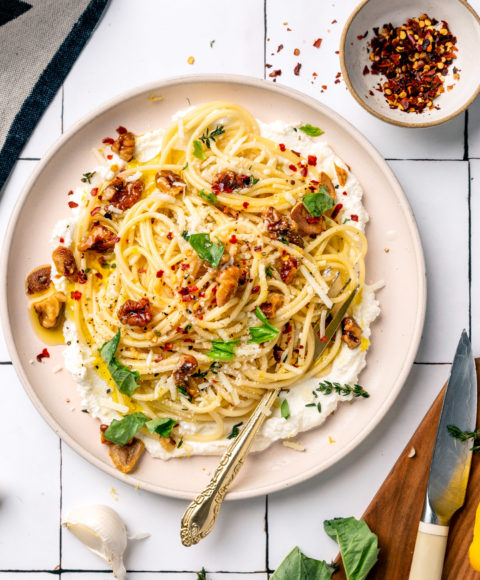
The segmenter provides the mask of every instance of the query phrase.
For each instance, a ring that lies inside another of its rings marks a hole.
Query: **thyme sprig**
[[[207,128],[204,134],[200,137],[200,141],[202,141],[206,146],[209,150],[211,147],[211,141],[215,142],[217,137],[225,133],[224,126],[222,125],[217,125],[215,129],[211,131]]]
[[[353,387],[347,384],[341,385],[340,383],[327,381],[322,381],[324,382],[320,382],[319,386],[316,390],[323,393],[323,394],[328,395],[334,392],[342,396],[352,395],[355,397],[369,398],[370,397],[369,393],[365,390],[360,385],[356,384]]]
[[[463,431],[458,427],[454,425],[448,425],[447,428],[448,431],[451,436],[461,441],[473,440],[473,445],[470,449],[475,453],[480,453],[480,430],[472,431]]]

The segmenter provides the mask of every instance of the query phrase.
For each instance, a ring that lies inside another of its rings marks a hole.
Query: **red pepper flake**
[[[74,191],[73,190],[69,190],[67,194],[69,196],[73,195],[74,193]]]
[[[243,204],[242,205],[244,209],[247,209],[249,206],[249,202],[243,202]]]
[[[82,295],[82,293],[76,290],[71,292],[71,298],[77,301],[78,301],[81,299]]]
[[[330,23],[332,24],[336,24],[337,22],[337,20],[335,19]]]
[[[188,293],[192,294],[193,293],[197,291],[198,291],[198,287],[194,285],[188,287]]]
[[[74,208],[78,207],[78,203],[71,201],[69,201],[68,204],[69,207],[73,209]]]
[[[96,206],[95,208],[91,210],[90,214],[93,216],[99,212],[101,211],[101,206]]]
[[[45,358],[50,358],[50,354],[47,348],[44,348],[41,353],[37,354],[36,356],[36,360],[40,363]]]
[[[121,238],[117,236],[114,238],[114,242],[116,243],[120,242]]]
[[[275,69],[277,70],[273,70],[269,75],[269,77],[274,78],[281,76],[282,72],[281,69]]]
[[[173,343],[169,342],[167,342],[163,345],[163,349],[166,351],[170,351],[169,352],[173,350]]]
[[[109,154],[107,156],[108,161],[109,160],[113,159],[113,155]]]
[[[290,163],[289,168],[290,170],[295,172],[297,171],[297,167],[295,165],[291,164]]]
[[[282,332],[284,333],[282,334],[289,334],[287,333],[291,332],[292,328],[291,324],[288,322],[287,322],[284,327]]]
[[[353,213],[350,217],[352,221],[358,222],[359,218],[358,219],[358,215],[354,214]]]
[[[293,150],[291,150],[293,154],[294,154],[298,157],[302,156],[301,155],[300,153],[292,149]]]
[[[120,135],[123,134],[127,133],[127,129],[123,126],[118,126],[116,130]]]
[[[308,165],[312,166],[316,166],[317,164],[317,157],[313,155],[308,155],[307,161],[308,159]]]
[[[319,223],[320,221],[320,217],[308,216],[307,218],[307,222],[310,224]]]
[[[156,277],[158,278],[162,278],[164,274],[164,271],[162,270],[160,270],[156,272]]]
[[[367,65],[365,65],[363,70],[363,74],[364,76],[370,74],[370,71]]]
[[[345,190],[344,192],[343,190],[342,195],[347,196],[347,192]]]
[[[313,46],[318,49],[319,48],[320,48],[323,39],[322,38],[318,38],[313,42]]]
[[[298,62],[294,68],[294,75],[299,76],[301,68],[302,68],[302,64]]]
[[[282,45],[281,43],[277,48],[277,53],[279,53],[284,47],[283,43]]]
[[[323,337],[319,337],[319,340],[322,342],[327,342],[328,339],[327,336],[321,336]]]
[[[94,197],[98,194],[98,188],[96,187],[97,188],[92,188],[90,192],[90,195]]]
[[[321,87],[323,90],[327,90],[327,85],[321,85]]]
[[[103,275],[99,272],[96,272],[95,275],[97,278],[102,279],[103,279]]]
[[[338,49],[337,51],[336,49],[335,54],[337,54],[338,56],[339,52]]]
[[[229,241],[231,244],[235,244],[239,241],[238,240],[235,234],[232,234],[231,239],[230,237]]]
[[[257,285],[252,288],[251,293],[254,294],[258,293],[260,289],[260,286]]]
[[[293,52],[293,53],[295,56],[299,56],[300,54],[300,49],[296,48],[295,48]]]
[[[262,249],[262,246],[255,246],[254,249],[255,252],[259,252],[262,251],[263,247]]]
[[[110,137],[107,137],[102,140],[102,143],[110,145],[114,143],[115,141],[114,139]]]
[[[168,240],[172,240],[173,238],[173,233],[171,232],[169,232],[166,237],[167,237]]]
[[[62,245],[64,243],[64,239],[65,238],[61,237],[60,236],[59,241]]]
[[[181,270],[183,271],[187,271],[185,270],[189,269],[190,265],[187,263],[182,263],[181,266]]]
[[[334,220],[338,215],[340,211],[343,207],[343,204],[339,203],[337,203],[331,215],[331,219]]]
[[[361,40],[367,37],[368,33],[368,29],[363,35],[358,35],[357,38],[359,40]]]
[[[279,148],[283,153],[286,149],[286,148],[285,144],[281,143],[279,144]]]
[[[307,177],[308,171],[308,167],[306,166],[301,166],[301,170],[300,173],[302,177]]]

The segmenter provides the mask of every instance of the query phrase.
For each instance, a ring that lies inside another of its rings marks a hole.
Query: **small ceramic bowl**
[[[401,126],[414,127],[426,127],[446,122],[466,109],[480,92],[480,20],[477,14],[465,0],[363,0],[348,19],[343,30],[340,46],[340,59],[343,76],[351,93],[360,104],[371,113],[384,121]],[[367,47],[374,33],[372,29],[390,23],[394,26],[400,26],[410,18],[417,17],[424,13],[440,22],[445,19],[451,32],[457,39],[458,53],[445,78],[444,87],[454,85],[452,90],[447,90],[433,101],[438,108],[426,109],[420,113],[402,111],[390,108],[384,94],[374,89],[385,81],[385,77],[381,75],[364,74],[365,66],[371,67]],[[453,70],[454,65],[459,70],[460,80],[455,80]]]

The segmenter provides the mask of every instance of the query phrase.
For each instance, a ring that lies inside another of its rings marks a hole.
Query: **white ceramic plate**
[[[412,365],[423,327],[426,293],[424,260],[417,228],[409,205],[397,181],[385,162],[364,137],[336,113],[311,98],[288,88],[245,77],[218,75],[176,78],[135,89],[96,109],[62,137],[37,167],[20,196],[7,232],[1,272],[1,293],[2,317],[7,343],[17,372],[31,400],[48,423],[68,444],[91,463],[122,480],[160,494],[191,499],[206,485],[218,462],[218,457],[196,457],[163,461],[144,454],[137,470],[126,477],[112,467],[105,444],[100,444],[98,423],[82,411],[74,382],[66,371],[52,373],[57,365],[63,366],[62,347],[48,347],[52,357],[41,363],[29,363],[44,346],[31,328],[24,289],[25,275],[38,265],[49,261],[51,230],[55,223],[69,213],[66,194],[82,174],[96,164],[91,149],[121,124],[138,134],[167,125],[175,111],[203,102],[220,99],[235,101],[250,110],[258,118],[267,122],[279,119],[289,122],[308,122],[325,130],[324,137],[360,180],[365,192],[365,205],[371,217],[367,232],[370,247],[367,260],[367,282],[385,280],[386,286],[379,294],[383,314],[374,324],[367,369],[362,373],[361,381],[371,394],[371,398],[344,405],[321,427],[298,437],[307,449],[298,453],[277,442],[266,451],[250,456],[227,497],[233,499],[257,496],[290,486],[313,476],[337,462],[359,444],[377,425],[395,400]],[[163,96],[163,100],[150,100],[151,95]]]

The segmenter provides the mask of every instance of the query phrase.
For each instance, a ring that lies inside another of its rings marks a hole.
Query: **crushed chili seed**
[[[269,77],[274,78],[281,76],[282,72],[281,69],[275,69],[277,70],[273,70],[269,75]]]
[[[245,208],[243,209],[247,209],[249,205],[249,203],[247,202],[243,202],[242,206]]]
[[[62,245],[64,243],[64,239],[65,238],[61,237],[60,236],[59,241]]]
[[[252,294],[255,294],[259,292],[260,288],[260,286],[254,286],[251,291]]]
[[[74,191],[73,190],[69,190],[67,194],[69,196],[74,194]]]
[[[295,56],[299,56],[300,54],[300,50],[297,48],[295,48],[293,52],[293,53]]]
[[[308,155],[307,162],[308,160],[308,165],[312,166],[316,166],[317,162],[317,157],[313,155]]]
[[[322,38],[318,38],[313,42],[313,46],[316,48],[320,48],[323,39]]]
[[[110,137],[107,137],[102,140],[103,145],[104,144],[108,144],[110,145],[114,143],[115,141],[114,139]]]
[[[36,357],[37,362],[41,362],[43,359],[44,358],[50,358],[50,354],[47,348],[44,348],[41,353],[37,354]]]
[[[162,277],[164,273],[164,271],[162,270],[160,270],[156,272],[156,277],[158,278],[162,278]]]
[[[359,40],[361,40],[367,37],[368,33],[368,29],[363,35],[358,35],[357,38]]]
[[[286,149],[286,146],[282,143],[280,143],[279,146],[280,149],[283,153]]]
[[[370,71],[367,65],[366,64],[363,70],[363,74],[364,76],[371,73],[370,72]]]
[[[290,163],[289,168],[290,170],[295,172],[297,171],[297,167],[295,165],[291,164]]]
[[[358,222],[359,218],[358,219],[358,215],[354,214],[353,213],[350,217],[352,221]]]
[[[127,129],[123,126],[118,126],[116,130],[118,134],[123,134],[127,133]]]
[[[333,220],[336,218],[343,207],[343,204],[339,203],[337,203],[331,215],[331,219]]]
[[[323,337],[319,337],[319,340],[322,342],[326,342],[327,340],[327,336],[321,336]]]
[[[435,108],[434,99],[445,91],[444,82],[449,67],[456,57],[456,37],[451,34],[447,22],[434,19],[423,13],[418,17],[408,19],[405,23],[395,28],[391,23],[385,24],[381,30],[377,28],[373,29],[375,35],[369,43],[370,73],[377,75],[384,75],[387,79],[383,84],[383,93],[391,109],[397,108],[403,111],[420,113],[426,109]]]
[[[229,240],[230,243],[234,244],[238,242],[238,240],[235,234],[232,234],[232,235]]]
[[[294,68],[294,74],[297,76],[299,76],[302,65],[301,63],[297,63],[295,67]]]
[[[94,197],[98,194],[98,188],[92,188],[91,192],[90,190],[90,195]]]
[[[82,295],[82,293],[76,290],[71,292],[71,298],[77,301],[78,301],[81,299]]]
[[[282,45],[281,43],[277,48],[277,53],[279,53],[284,47],[283,43]]]
[[[102,279],[103,279],[103,275],[99,272],[96,272],[95,275],[97,278]]]
[[[73,209],[74,208],[78,207],[78,203],[71,201],[69,201],[68,204],[69,207]]]
[[[113,159],[113,155],[109,154],[108,156],[107,154],[107,159],[109,160]]]
[[[172,240],[173,238],[173,234],[172,232],[168,232],[168,234],[166,236],[168,240]]]

